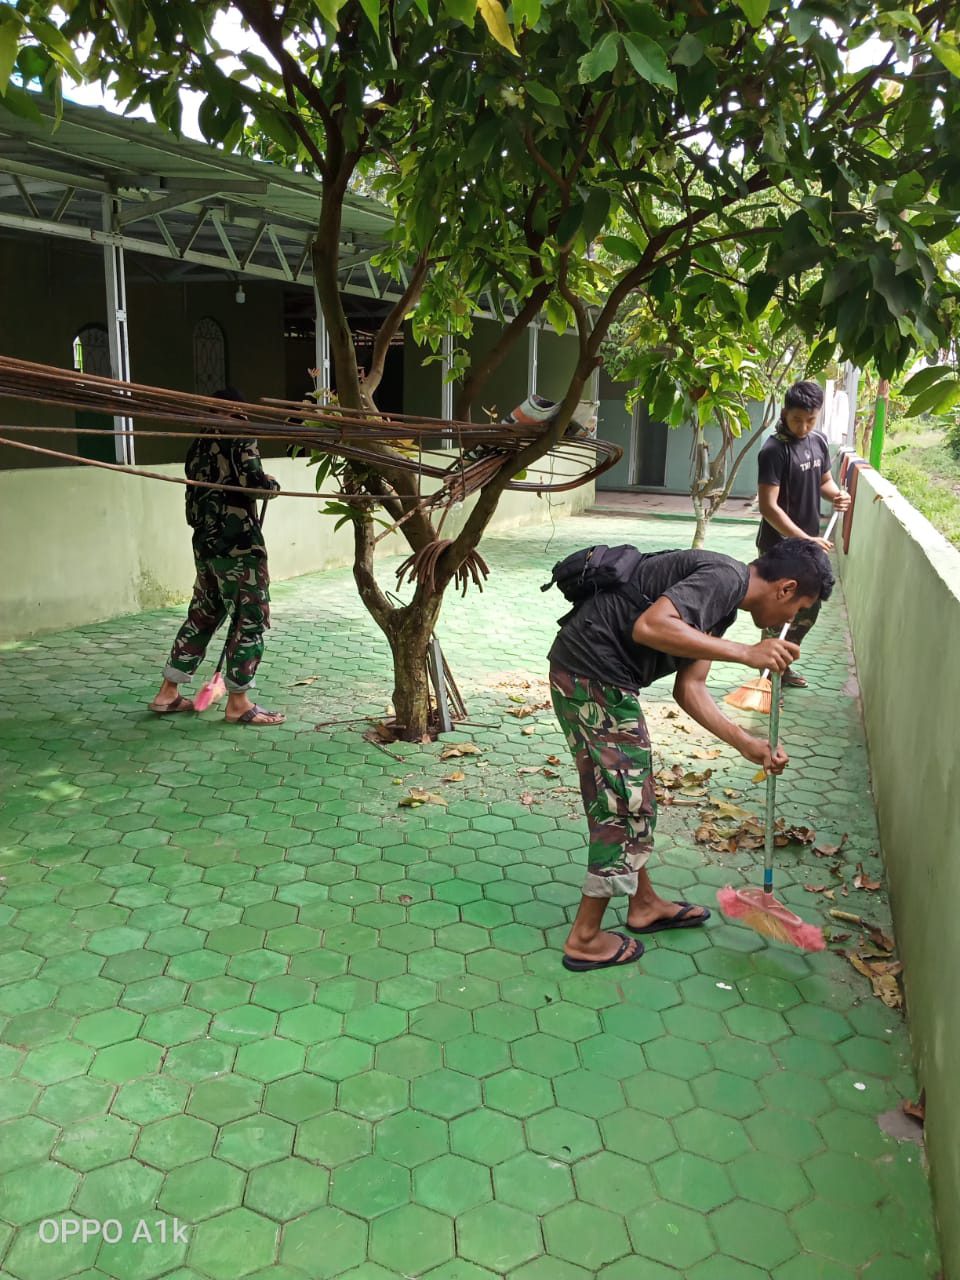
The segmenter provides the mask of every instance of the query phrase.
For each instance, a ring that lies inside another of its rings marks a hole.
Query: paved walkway
[[[179,617],[171,609],[45,637],[0,654],[0,758],[6,788],[0,815],[0,984],[0,1263],[16,1280],[199,1279],[509,1280],[920,1280],[938,1271],[921,1147],[886,1135],[877,1118],[914,1094],[905,1026],[839,954],[800,955],[713,916],[707,929],[652,937],[642,964],[614,974],[565,975],[558,957],[582,874],[584,830],[566,752],[543,697],[544,655],[562,602],[537,590],[555,559],[590,541],[684,542],[675,521],[585,517],[488,539],[489,589],[446,604],[440,633],[473,722],[449,739],[481,750],[441,759],[441,746],[377,749],[345,718],[383,714],[389,682],[385,650],[342,571],[279,585],[260,700],[291,715],[280,731],[225,727],[218,713],[155,719],[143,711]],[[827,904],[805,886],[834,885],[835,903],[889,928],[883,893],[853,888],[855,866],[882,875],[840,600],[826,609],[804,666],[813,688],[789,694],[783,732],[795,763],[781,789],[785,818],[815,827],[819,845],[849,843],[832,859],[790,845],[780,857],[782,895],[816,921]],[[758,852],[716,853],[693,839],[710,796],[759,812],[753,769],[673,715],[666,686],[648,700],[663,767],[690,772],[661,816],[653,873],[660,885],[707,903],[723,883],[756,880]],[[749,558],[749,529],[717,525],[710,545]],[[93,1232],[45,1242],[81,1219],[108,1220],[109,1243]],[[413,786],[444,794],[446,806],[400,807]],[[718,692],[741,683],[744,669],[716,669]]]

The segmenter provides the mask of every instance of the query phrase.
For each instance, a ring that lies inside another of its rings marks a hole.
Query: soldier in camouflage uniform
[[[564,949],[563,966],[577,972],[631,963],[644,953],[639,935],[704,925],[711,912],[685,901],[671,902],[656,894],[646,870],[656,825],[656,801],[651,747],[638,692],[665,675],[675,675],[674,696],[681,708],[701,725],[769,772],[780,773],[787,763],[787,755],[726,718],[705,688],[712,659],[783,671],[798,653],[796,644],[773,637],[750,646],[722,639],[740,609],[749,613],[757,626],[777,628],[831,595],[833,575],[825,552],[811,540],[785,539],[749,566],[708,551],[665,551],[642,557],[629,588],[596,591],[564,617],[549,655],[552,704],[577,766],[588,827],[587,869],[580,906]],[[626,933],[601,930],[603,915],[612,896],[627,895]]]
[[[283,723],[284,715],[257,706],[248,696],[263,652],[263,631],[269,627],[269,577],[267,555],[257,511],[257,499],[223,489],[189,486],[186,491],[186,518],[193,530],[193,548],[197,574],[187,618],[174,642],[159,691],[149,709],[159,715],[192,710],[193,702],[179,694],[180,684],[190,681],[205,655],[213,635],[226,618],[230,618],[225,664],[228,699],[225,717],[229,722],[263,726]],[[263,471],[256,440],[205,435],[192,442],[184,465],[188,479],[214,484],[235,485],[270,491],[279,490],[279,483]],[[239,393],[228,389],[217,394],[223,399],[240,400]]]

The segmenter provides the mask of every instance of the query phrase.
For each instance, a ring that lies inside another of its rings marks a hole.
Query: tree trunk
[[[398,737],[408,741],[420,741],[430,730],[430,685],[427,672],[427,651],[443,598],[438,592],[430,597],[419,603],[416,596],[410,605],[394,611],[385,630],[393,658],[394,674],[393,702]]]
[[[699,492],[695,491],[691,494],[696,518],[696,525],[692,545],[693,550],[704,547],[709,519],[701,496]]]

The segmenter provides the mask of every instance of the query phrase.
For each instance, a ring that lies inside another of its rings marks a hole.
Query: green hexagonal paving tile
[[[248,1079],[242,1076],[226,1075],[214,1080],[205,1081],[194,1086],[186,1110],[192,1115],[218,1126],[257,1112],[261,1105],[262,1085],[256,1080]]]
[[[592,1271],[630,1252],[630,1242],[621,1217],[591,1204],[576,1202],[559,1207],[543,1219],[544,1238],[550,1253]]]
[[[245,1179],[244,1172],[232,1165],[214,1158],[205,1158],[176,1167],[167,1174],[157,1203],[159,1208],[190,1223],[197,1223],[240,1206],[243,1202]]]
[[[326,1202],[329,1179],[327,1171],[301,1158],[290,1157],[259,1167],[250,1173],[244,1198],[245,1206],[279,1222],[287,1222],[320,1207]]]
[[[455,1155],[441,1155],[415,1169],[413,1175],[414,1199],[427,1207],[454,1217],[489,1201],[493,1194],[490,1172],[488,1167]]]
[[[450,1219],[418,1205],[406,1205],[392,1210],[372,1221],[370,1229],[369,1255],[371,1259],[406,1274],[421,1274],[453,1257],[455,1252],[453,1225]]]
[[[191,1265],[215,1280],[231,1280],[235,1277],[245,1276],[271,1264],[275,1260],[280,1227],[276,1223],[247,1209],[239,1208],[210,1219],[195,1231],[190,1245],[189,1258]]]
[[[376,1156],[359,1159],[335,1171],[330,1191],[331,1203],[349,1212],[365,1218],[372,1218],[409,1203],[411,1196],[411,1180],[409,1170]]]
[[[220,1129],[214,1153],[220,1158],[246,1169],[251,1169],[292,1154],[295,1130],[291,1125],[274,1117],[263,1115],[254,1115],[231,1123]]]

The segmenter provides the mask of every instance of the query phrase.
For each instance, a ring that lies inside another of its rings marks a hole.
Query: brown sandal
[[[167,704],[158,704],[154,703],[148,704],[147,710],[157,715],[164,715],[185,712],[194,710],[194,704],[192,700],[178,695]]]
[[[232,724],[238,724],[251,725],[259,727],[267,727],[282,724],[285,720],[283,713],[270,711],[255,704],[241,716],[234,718],[225,716],[225,722]],[[269,717],[265,719],[258,719],[258,717]]]

